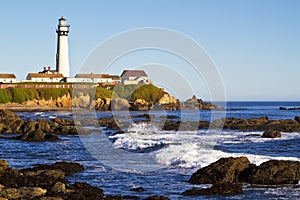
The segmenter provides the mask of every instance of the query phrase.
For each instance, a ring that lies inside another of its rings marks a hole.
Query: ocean
[[[300,199],[300,185],[296,186],[288,185],[277,187],[271,187],[243,185],[244,194],[225,196],[204,196],[192,197],[182,196],[181,193],[188,189],[209,187],[211,185],[194,185],[187,182],[193,172],[200,168],[208,165],[223,157],[229,157],[246,156],[253,164],[260,164],[270,159],[291,160],[300,161],[300,133],[283,133],[281,138],[273,139],[261,138],[262,131],[246,131],[220,130],[210,131],[206,130],[192,131],[185,130],[177,131],[162,131],[159,126],[153,126],[147,122],[131,123],[125,134],[111,135],[112,130],[96,127],[87,127],[94,131],[89,135],[83,136],[60,136],[61,141],[39,143],[0,139],[0,159],[8,160],[11,167],[18,169],[28,167],[37,164],[49,164],[62,160],[78,162],[84,166],[85,170],[68,178],[71,183],[77,181],[86,182],[103,189],[106,195],[134,195],[142,198],[152,195],[163,195],[173,199]],[[300,116],[300,110],[279,110],[279,107],[300,107],[300,102],[227,102],[226,117],[245,118],[255,118],[267,116],[271,119],[292,119],[296,116]],[[166,115],[180,116],[185,115],[186,120],[192,120],[196,115],[201,120],[211,121],[212,117],[212,111],[156,111],[149,114],[159,117]],[[49,119],[57,117],[72,118],[72,112],[35,112],[29,113],[23,112],[17,114],[26,119],[44,118]],[[99,118],[112,116],[112,112],[97,112],[95,116]],[[129,120],[128,113],[120,112],[114,114]],[[142,186],[145,192],[134,192],[129,189]],[[131,116],[144,114],[148,112],[132,112]],[[136,117],[133,122],[144,119],[142,117]],[[100,129],[103,134],[98,134]],[[224,116],[223,112],[218,116]]]

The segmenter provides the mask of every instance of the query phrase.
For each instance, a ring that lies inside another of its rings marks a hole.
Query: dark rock
[[[64,125],[65,123],[64,119],[60,118],[54,118],[53,121],[54,122],[60,125]]]
[[[176,119],[181,118],[179,116],[175,115],[167,115],[166,117],[169,119]]]
[[[135,102],[131,102],[130,105],[130,110],[133,111],[148,111],[152,105],[151,103],[143,103]]]
[[[26,132],[20,136],[18,136],[15,138],[23,141],[31,141],[40,142],[45,141],[45,137],[46,135],[43,131],[39,130],[32,130],[34,131],[30,131]]]
[[[116,132],[112,134],[112,136],[120,134],[124,134],[125,132],[126,131],[118,130],[120,131],[116,131]]]
[[[130,105],[126,99],[118,98],[114,98],[116,99],[112,99],[110,102],[110,104],[109,109],[113,111],[116,110],[129,110],[130,106]]]
[[[136,196],[124,195],[126,196],[116,195],[108,195],[103,199],[106,200],[128,200],[130,199],[139,200],[140,198]]]
[[[224,109],[219,105],[215,105],[207,102],[205,102],[201,99],[196,99],[198,98],[194,95],[191,99],[186,100],[185,102],[180,104],[181,111],[182,110],[220,110]]]
[[[280,138],[281,137],[281,133],[279,131],[275,130],[268,130],[266,131],[265,131],[261,137],[266,138]]]
[[[279,110],[287,110],[287,108],[285,107],[279,107]]]
[[[297,116],[293,119],[296,121],[299,123],[300,123],[300,116]]]
[[[261,165],[256,167],[252,167],[247,173],[247,177],[246,174],[243,179],[246,182],[253,184],[273,185],[290,184],[297,184],[300,179],[300,162],[296,161],[271,160],[261,164]]]
[[[8,168],[8,166],[9,166],[7,161],[5,160],[0,160],[0,170],[4,170]]]
[[[210,124],[209,122],[205,121],[199,121],[198,129],[199,128],[200,129],[204,129],[209,128]]]
[[[180,122],[179,121],[167,120],[164,125],[162,129],[163,130],[167,130],[165,131],[172,130],[178,130],[180,125]]]
[[[12,111],[2,108],[0,108],[0,118],[1,122],[3,119],[3,121],[16,119],[20,119],[20,117],[19,117],[12,112]]]
[[[37,122],[35,121],[28,120],[30,121],[26,121],[24,124],[22,133],[23,131],[23,133],[27,133],[32,132],[36,130],[36,126]]]
[[[140,192],[144,192],[146,190],[142,187],[137,187],[135,188],[131,188],[130,191]]]
[[[16,171],[10,168],[0,172],[0,184],[4,185],[9,188],[31,187],[40,187],[46,189],[51,189],[56,182],[60,182],[65,183],[68,181],[64,178],[64,174],[65,173],[60,170],[36,170],[36,171],[28,169],[24,169],[19,171]]]
[[[72,184],[67,188],[75,191],[70,194],[69,194],[67,198],[64,199],[80,200],[84,200],[99,199],[103,199],[104,195],[104,193],[102,189],[92,186],[86,183],[81,183],[77,182],[73,184]]]
[[[156,104],[151,107],[151,110],[179,110],[181,109],[181,105],[179,101],[178,99],[176,103],[160,104],[161,105]]]
[[[239,184],[229,183],[215,183],[211,188],[203,189],[200,190],[196,189],[188,190],[182,193],[182,195],[189,196],[209,195],[225,195],[242,194],[243,192],[242,188]]]
[[[47,133],[51,132],[50,121],[48,120],[43,119],[39,118],[40,119],[37,119],[36,129],[42,130],[42,131]]]
[[[90,129],[82,127],[78,126],[80,127],[76,127],[76,128],[78,135],[87,135],[91,133]]]
[[[103,199],[106,200],[123,200],[122,196],[118,195],[108,195]]]
[[[25,141],[41,142],[48,141],[56,141],[60,140],[56,135],[49,133],[45,133],[41,130],[37,129],[32,131],[26,132],[24,133],[20,136],[13,137],[13,139],[15,139]]]
[[[239,180],[239,176],[242,171],[249,167],[250,163],[248,159],[245,157],[240,157],[236,158],[230,157],[228,158],[222,158],[206,167],[200,169],[195,172],[191,177],[188,182],[196,184],[212,184],[225,182],[226,183],[237,183]]]
[[[24,126],[24,121],[21,119],[15,119],[14,121],[13,119],[11,123],[7,124],[7,129],[6,133],[10,132],[11,133],[19,133],[21,131],[23,124]]]
[[[76,163],[61,161],[63,162],[57,162],[53,164],[49,165],[36,165],[36,167],[32,168],[30,168],[31,171],[42,170],[60,170],[64,172],[66,174],[64,175],[70,176],[75,173],[80,172],[84,170],[84,167],[78,163]]]
[[[127,200],[132,199],[137,200],[141,199],[137,196],[127,195],[125,195],[121,197],[125,200]]]
[[[45,141],[59,141],[60,139],[57,135],[50,133],[46,134],[44,137]]]
[[[90,130],[86,128],[79,126],[68,125],[64,125],[62,126],[61,126],[54,131],[55,134],[60,135],[86,135],[90,134]]]
[[[141,114],[139,115],[134,115],[130,117],[133,118],[142,118],[151,119],[149,118],[154,116],[153,115],[151,116],[148,114]]]
[[[111,118],[103,118],[99,119],[99,122],[100,126],[104,126],[108,128],[108,129],[119,130],[120,130],[120,128],[113,117],[109,117]]]
[[[145,200],[170,200],[170,198],[162,196],[154,195],[152,196],[150,196],[144,199]]]

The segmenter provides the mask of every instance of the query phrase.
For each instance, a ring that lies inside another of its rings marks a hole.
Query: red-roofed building
[[[122,74],[121,75],[121,83],[125,85],[136,84],[146,84],[150,83],[150,80],[149,82],[148,77],[144,70],[124,70]]]
[[[26,78],[26,80],[33,82],[61,82],[63,79],[64,78],[62,74],[58,73],[54,74],[44,73],[29,73]]]
[[[15,74],[0,74],[0,83],[14,83],[16,82],[16,78]]]

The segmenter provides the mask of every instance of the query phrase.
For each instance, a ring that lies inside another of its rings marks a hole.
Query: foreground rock
[[[1,198],[1,197],[5,199],[36,199],[36,198],[44,196],[46,194],[47,190],[39,187],[23,187],[18,189],[14,188],[6,188],[2,185],[0,185],[1,190],[0,191],[0,200]]]
[[[271,185],[294,184],[298,184],[298,183],[300,179],[300,162],[296,161],[271,160],[266,162],[265,162],[258,166],[253,166],[246,170],[243,174],[244,175],[240,177],[241,181],[253,184]]]
[[[235,183],[239,182],[239,176],[241,172],[248,168],[249,168],[250,164],[249,160],[245,157],[241,157],[235,158],[231,157],[229,158],[222,158],[206,167],[202,168],[195,172],[189,180],[188,182],[196,184],[206,184],[227,183]]]
[[[182,193],[182,195],[187,196],[193,196],[206,195],[204,196],[213,195],[225,195],[242,194],[243,192],[242,188],[239,184],[227,183],[215,183],[211,188],[203,189],[200,190],[196,189],[188,190]]]
[[[198,170],[192,175],[188,182],[195,184],[209,184],[232,183],[245,183],[267,185],[297,184],[300,179],[300,162],[296,161],[271,160],[263,163],[258,166],[250,163],[246,157],[241,157],[235,158],[229,157],[231,158],[222,158],[206,167]]]
[[[25,169],[19,171],[9,168],[6,161],[0,161],[0,197],[8,199],[39,199],[40,196],[43,200],[52,199],[76,199],[80,200],[99,199],[103,199],[103,190],[92,186],[86,183],[76,183],[69,185],[65,184],[69,182],[65,179],[65,175],[71,175],[84,169],[79,163],[58,162],[51,165],[39,165],[36,167]]]

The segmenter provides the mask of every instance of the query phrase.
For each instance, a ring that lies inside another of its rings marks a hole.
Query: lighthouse
[[[56,31],[57,35],[57,44],[56,63],[56,70],[57,72],[62,74],[64,77],[68,77],[70,76],[69,71],[69,65],[68,46],[68,39],[69,27],[70,27],[67,23],[66,19],[62,16],[58,21],[59,21],[58,27]]]

